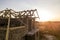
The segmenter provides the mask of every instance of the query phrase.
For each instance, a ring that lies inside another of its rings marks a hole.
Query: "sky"
[[[38,13],[40,17],[42,15],[44,16],[44,15],[48,17],[51,14],[52,17],[51,17],[52,19],[51,20],[53,20],[53,21],[60,21],[60,0],[0,0],[0,10],[6,9],[6,8],[9,8],[9,9],[14,9],[14,10],[27,10],[27,9],[37,9],[38,10]],[[49,15],[47,16],[47,15]],[[41,18],[43,18],[41,17]]]

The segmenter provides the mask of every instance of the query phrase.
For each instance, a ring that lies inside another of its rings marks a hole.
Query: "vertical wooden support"
[[[39,30],[38,33],[38,40],[39,40],[39,35],[40,37],[39,32]]]
[[[28,31],[28,14],[26,18],[27,19],[26,21],[27,23],[26,22],[27,26],[27,33]]]
[[[6,33],[6,37],[5,40],[8,40],[9,36],[9,30],[10,22],[10,18],[11,16],[9,11],[9,15],[8,22]]]
[[[35,39],[36,40],[37,40],[36,36],[37,37],[35,32]]]
[[[39,31],[35,33],[35,40],[39,40]]]

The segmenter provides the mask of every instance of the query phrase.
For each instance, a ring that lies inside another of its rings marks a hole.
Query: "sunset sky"
[[[60,21],[60,0],[0,0],[0,10],[2,10],[6,8],[7,8],[11,9],[9,8],[16,10],[22,10],[33,9],[37,9],[38,11],[38,13],[40,17],[41,21],[45,21],[43,20],[47,21],[51,20],[49,21]]]

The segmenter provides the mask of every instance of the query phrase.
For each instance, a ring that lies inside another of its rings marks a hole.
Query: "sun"
[[[47,10],[38,10],[39,18],[40,16],[40,21],[45,22],[45,21],[49,21],[54,18],[51,16],[53,16],[52,13]]]

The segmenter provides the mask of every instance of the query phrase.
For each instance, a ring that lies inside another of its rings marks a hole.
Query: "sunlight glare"
[[[40,21],[44,21],[42,22],[46,21],[50,21],[51,20],[53,15],[52,14],[52,13],[47,10],[38,10],[39,18],[40,16]]]

